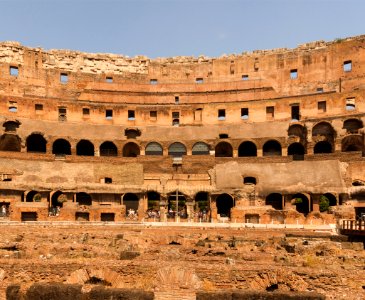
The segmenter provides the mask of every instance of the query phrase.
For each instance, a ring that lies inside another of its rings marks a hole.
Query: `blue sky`
[[[0,0],[0,41],[13,40],[18,41],[27,46],[49,49],[69,49],[90,52],[103,52],[121,54],[130,56],[145,55],[149,57],[194,56],[204,55],[213,57],[231,53],[240,53],[257,49],[267,49],[287,47],[292,48],[302,43],[318,40],[331,40],[344,37],[365,34],[365,0],[214,0],[136,0],[132,1],[104,0]]]

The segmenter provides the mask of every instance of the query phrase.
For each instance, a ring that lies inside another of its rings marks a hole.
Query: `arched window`
[[[12,133],[16,132],[17,128],[19,128],[20,122],[16,121],[7,121],[3,123],[3,126],[5,130],[5,132],[12,132]]]
[[[171,144],[168,149],[168,155],[170,155],[174,157],[181,157],[187,153],[186,150],[186,148],[182,143],[176,142],[172,144]]]
[[[198,192],[195,196],[196,209],[195,210],[200,212],[204,212],[205,210],[206,214],[209,210],[209,194],[206,192]]]
[[[282,210],[283,208],[283,203],[282,199],[283,199],[281,194],[277,193],[272,193],[268,195],[265,200],[265,205],[270,205],[276,210]]]
[[[249,141],[244,141],[246,142],[241,143],[238,149],[238,156],[241,157],[253,157],[257,156],[257,148],[255,144],[253,142]]]
[[[243,183],[246,185],[256,185],[257,181],[255,177],[248,176],[243,178]]]
[[[270,140],[265,143],[263,147],[263,156],[281,156],[282,154],[282,150],[281,146],[279,142],[275,140]]]
[[[86,140],[80,140],[77,145],[76,148],[76,154],[82,156],[94,156],[94,146],[90,141]]]
[[[0,138],[0,151],[7,151],[20,152],[21,150],[21,141],[20,137],[14,134],[3,134]]]
[[[217,197],[216,202],[217,212],[220,216],[221,217],[230,217],[231,215],[231,209],[234,205],[234,201],[232,197],[230,195],[226,194],[222,194]]]
[[[123,148],[123,157],[136,157],[140,155],[140,149],[138,145],[132,142],[128,142],[130,143],[125,144]]]
[[[321,141],[317,143],[316,142],[314,149],[314,154],[332,153],[332,145],[327,141]]]
[[[46,153],[46,143],[47,143],[44,137],[40,134],[31,134],[31,135],[27,137],[26,143],[27,147],[27,152],[44,153]]]
[[[345,131],[348,133],[354,134],[358,133],[359,129],[363,128],[363,123],[361,120],[357,119],[349,119],[345,121],[344,120],[343,128],[347,130]]]
[[[71,146],[69,142],[67,140],[63,139],[58,139],[53,143],[52,148],[52,153],[56,155],[71,155]]]
[[[298,137],[304,140],[306,139],[307,131],[306,127],[303,126],[299,124],[294,124],[290,126],[289,125],[288,132],[288,136],[291,137]]]
[[[151,142],[146,146],[145,151],[145,155],[163,155],[163,149],[161,145],[159,143],[155,142]]]
[[[192,155],[209,155],[210,151],[209,152],[209,147],[206,143],[202,142],[199,142],[195,143],[192,149]]]
[[[90,195],[86,193],[82,192],[76,194],[76,203],[77,201],[79,205],[84,205],[88,206],[92,205],[92,199]]]
[[[233,155],[233,149],[231,145],[227,142],[221,142],[217,144],[215,148],[215,157],[232,157]]]
[[[27,193],[26,198],[26,202],[41,202],[41,198],[42,198],[40,193],[36,191],[31,191]]]
[[[107,141],[100,145],[100,156],[116,156],[118,155],[118,151],[116,146],[113,142]]]
[[[67,197],[66,194],[65,194],[60,191],[58,191],[54,193],[51,198],[51,206],[54,207],[63,207],[63,203],[67,201]]]

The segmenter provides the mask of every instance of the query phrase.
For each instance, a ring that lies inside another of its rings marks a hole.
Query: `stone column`
[[[317,212],[321,211],[319,209],[319,204],[320,196],[322,195],[316,194],[315,194],[311,196],[312,205],[313,209],[313,212]],[[310,206],[310,203],[309,204]]]

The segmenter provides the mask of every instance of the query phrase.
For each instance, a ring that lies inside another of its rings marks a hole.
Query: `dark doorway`
[[[92,205],[92,199],[90,195],[86,193],[82,192],[76,194],[76,203],[77,201],[79,205],[83,205],[90,206]]]
[[[47,143],[44,137],[40,134],[32,134],[27,138],[26,142],[27,148],[27,152],[42,153],[46,153],[46,143]]]
[[[21,212],[21,220],[22,222],[31,221],[37,221],[37,212]]]
[[[94,156],[94,146],[90,141],[86,140],[80,140],[77,145],[76,148],[76,154],[80,156]]]
[[[100,145],[100,156],[116,156],[118,155],[118,151],[116,146],[113,142],[107,141]]]
[[[305,195],[301,194],[294,194],[292,198],[292,203],[296,206],[296,210],[300,213],[307,215],[310,211],[310,204],[308,199]]]
[[[128,216],[128,212],[130,215],[133,210],[134,214],[137,214],[139,205],[139,199],[137,195],[133,193],[126,193],[123,197],[123,202],[126,207],[126,212]]]
[[[241,157],[253,157],[257,156],[257,149],[256,145],[252,142],[248,141],[241,143],[238,149],[238,156]]]
[[[115,220],[115,214],[113,213],[101,213],[101,221],[104,222],[114,222]]]
[[[75,216],[75,220],[78,221],[89,221],[89,213],[85,212],[76,212]]]
[[[125,144],[123,148],[123,157],[136,157],[140,155],[140,149],[138,145],[132,142],[128,142],[130,143]]]
[[[215,148],[215,157],[233,157],[233,149],[231,145],[227,142],[221,142],[217,144]]]
[[[0,138],[0,151],[5,151],[20,152],[21,150],[21,138],[14,134],[3,134]]]
[[[281,156],[282,154],[282,149],[280,143],[274,140],[270,140],[265,143],[263,147],[263,156]]]
[[[234,205],[234,203],[233,199],[230,195],[226,194],[222,194],[218,196],[216,200],[217,212],[221,217],[230,217],[231,215],[231,209]]]
[[[328,153],[332,153],[332,146],[329,142],[325,141],[321,141],[317,143],[314,148],[314,154],[321,154]]]
[[[265,205],[270,205],[276,210],[282,210],[283,208],[283,199],[281,194],[277,193],[272,193],[267,196],[265,200]]]
[[[52,149],[52,153],[56,155],[62,156],[67,155],[71,155],[71,146],[69,142],[67,140],[63,139],[57,139],[53,144]]]

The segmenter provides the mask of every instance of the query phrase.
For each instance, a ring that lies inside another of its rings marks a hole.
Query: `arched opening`
[[[361,180],[355,180],[352,182],[352,186],[365,186],[365,182]]]
[[[208,192],[198,192],[195,196],[195,211],[198,212],[207,213],[209,210],[209,196]]]
[[[363,123],[361,120],[357,119],[347,119],[349,120],[345,120],[343,124],[343,128],[346,129],[346,132],[351,134],[355,134],[359,132],[359,129],[363,128]]]
[[[159,143],[155,142],[151,142],[149,143],[148,143],[145,149],[145,155],[163,155],[163,149],[161,145]]]
[[[8,134],[4,133],[0,138],[0,151],[5,151],[20,152],[21,150],[21,141],[20,137],[14,134]]]
[[[147,191],[148,209],[150,211],[155,211],[155,212],[159,211],[160,207],[160,194],[157,192],[153,191],[149,191],[148,193]]]
[[[52,195],[51,200],[51,206],[54,207],[63,207],[63,203],[67,201],[67,197],[66,194],[65,194],[60,191],[57,191]]]
[[[130,142],[126,144],[125,144],[123,148],[123,157],[136,157],[140,155],[140,150],[139,146],[136,143]]]
[[[318,136],[324,136],[328,138],[329,139],[333,139],[335,136],[335,131],[331,125],[329,123],[325,122],[320,122],[313,127],[312,131],[312,135],[313,137]]]
[[[126,129],[125,130],[125,135],[127,138],[128,139],[136,139],[139,135],[140,137],[141,133],[139,129],[135,128],[128,128]]]
[[[291,137],[299,137],[301,142],[303,142],[306,140],[307,132],[307,128],[299,124],[292,124],[294,125],[290,125],[288,129],[288,136]]]
[[[331,153],[332,153],[332,146],[329,142],[325,141],[321,141],[317,143],[316,142],[314,149],[314,154]]]
[[[292,143],[288,148],[288,155],[292,155],[294,160],[303,160],[304,158],[305,150],[304,146],[300,143],[298,142],[294,142],[296,143]]]
[[[80,156],[94,156],[94,146],[90,141],[86,140],[81,140],[77,143],[76,150],[76,154]]]
[[[103,142],[100,146],[100,156],[116,156],[118,155],[118,151],[116,146],[113,142],[107,141],[105,142]]]
[[[46,143],[47,143],[44,137],[40,134],[31,134],[31,135],[27,137],[26,142],[27,148],[27,152],[42,153],[46,153]]]
[[[178,191],[174,191],[176,192],[171,193],[168,198],[168,216],[169,218],[173,218],[176,216],[176,212],[180,218],[187,218],[186,199],[185,195]],[[177,203],[178,201],[177,206],[176,205],[176,201]],[[178,207],[178,209],[175,208]]]
[[[42,198],[40,193],[36,191],[31,191],[27,193],[26,198],[26,202],[41,202],[41,198]]]
[[[192,150],[192,155],[209,155],[210,152],[209,145],[203,142],[198,142],[194,144]]]
[[[92,199],[90,195],[86,193],[82,192],[80,192],[76,194],[76,201],[79,205],[83,205],[90,206],[92,205]]]
[[[311,209],[310,208],[310,203],[307,197],[304,195],[300,193],[292,196],[292,201],[290,202],[296,206],[296,210],[300,213],[304,214],[305,215],[309,213]]]
[[[187,153],[186,148],[182,143],[176,142],[172,144],[171,144],[168,149],[168,155],[170,155],[174,157],[181,157]]]
[[[133,193],[125,193],[123,197],[123,202],[126,208],[126,213],[128,217],[132,217],[137,216],[138,212],[139,203],[139,199],[137,195]]]
[[[4,127],[6,133],[15,133],[17,129],[18,127],[19,129],[20,122],[18,121],[7,121],[3,123],[3,127]]]
[[[221,217],[229,217],[230,219],[231,213],[231,209],[234,205],[234,201],[232,197],[228,194],[222,194],[217,197],[216,202],[217,212],[220,216]]]
[[[273,209],[278,210],[282,210],[283,208],[283,198],[281,194],[277,193],[272,193],[268,195],[265,200],[265,205],[273,206],[272,207]]]
[[[255,144],[253,142],[249,141],[244,141],[246,142],[241,143],[238,149],[238,156],[241,157],[253,157],[257,156],[257,148]]]
[[[231,145],[227,142],[221,142],[217,144],[215,148],[215,157],[233,157],[233,149]]]
[[[331,193],[326,193],[322,195],[325,196],[328,200],[329,207],[330,206],[336,206],[337,204],[337,200],[336,196]]]
[[[270,140],[265,143],[263,147],[263,156],[281,156],[282,154],[282,150],[281,146],[279,142],[275,140]]]
[[[69,142],[67,140],[63,139],[58,139],[53,143],[52,148],[52,153],[56,155],[60,155],[62,156],[67,155],[71,155],[71,146]]]
[[[342,143],[342,152],[361,151],[363,151],[363,137],[359,135],[350,135],[343,138]]]

